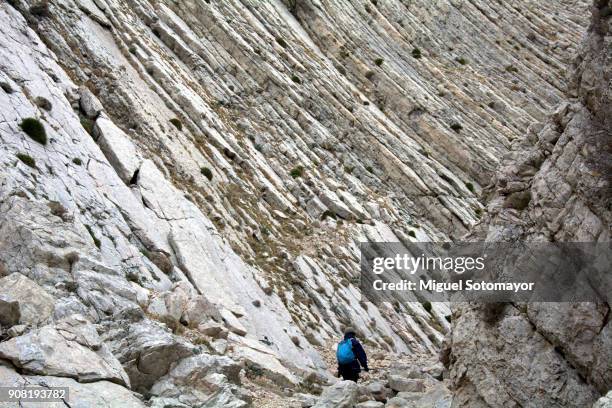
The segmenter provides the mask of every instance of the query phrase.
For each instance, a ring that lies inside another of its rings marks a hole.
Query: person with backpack
[[[338,344],[336,353],[338,364],[338,375],[342,376],[343,380],[350,380],[356,382],[358,381],[362,367],[364,371],[368,372],[367,356],[361,344],[356,338],[356,334],[354,329],[349,327],[345,331],[343,340]]]

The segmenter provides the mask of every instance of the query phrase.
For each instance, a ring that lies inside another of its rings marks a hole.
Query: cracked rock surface
[[[326,405],[338,402],[374,407],[388,396],[397,403],[450,404],[450,395],[437,364],[415,379],[404,369],[384,375],[371,391],[335,383],[326,354],[346,325],[358,327],[370,355],[411,356],[418,362],[434,358],[451,330],[449,305],[425,308],[421,301],[376,306],[361,297],[359,289],[359,241],[453,240],[504,218],[516,233],[559,239],[608,240],[610,220],[596,175],[577,186],[570,166],[585,170],[576,159],[594,146],[581,130],[609,131],[609,65],[608,2],[595,2],[601,15],[592,22],[586,46],[580,43],[589,22],[588,0],[531,1],[431,0],[326,1],[14,0],[0,3],[0,350],[0,384],[42,384],[71,387],[70,406],[259,407],[278,400]],[[575,364],[560,399],[579,392],[578,402],[591,401],[609,386],[608,330],[582,343],[562,332],[554,334],[566,354],[562,359],[549,350],[547,363]],[[507,170],[511,196],[531,189],[533,216],[485,208],[480,196],[501,183],[498,167]],[[548,152],[540,167],[512,170],[524,159],[515,146],[529,140]],[[499,391],[480,372],[469,383],[491,394]],[[44,140],[22,126],[25,118],[34,118],[45,130]],[[459,384],[457,401],[470,405],[478,393]],[[608,318],[604,310],[585,308],[595,325]],[[575,77],[568,81],[567,71],[577,54]],[[529,331],[521,314],[513,328]],[[546,315],[533,309],[533,322]],[[524,341],[536,350],[545,343]],[[386,382],[404,385],[393,392]],[[467,343],[465,359],[475,354]],[[548,112],[561,104],[551,121]],[[545,181],[560,173],[552,186]],[[491,234],[503,235],[504,225]]]

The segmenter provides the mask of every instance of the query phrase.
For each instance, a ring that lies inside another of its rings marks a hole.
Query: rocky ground
[[[497,203],[533,187],[535,200],[510,199],[499,217],[522,223],[527,211],[546,224],[546,239],[609,239],[609,210],[600,211],[606,182],[579,187],[564,212],[537,213],[537,207],[561,209],[550,196],[542,196],[538,173],[567,172],[572,152],[590,152],[590,138],[562,150],[570,130],[597,125],[604,134],[610,129],[606,85],[609,63],[609,3],[597,0],[588,45],[580,45],[589,24],[589,1],[582,0],[529,1],[271,0],[183,1],[161,0],[13,0],[0,3],[0,340],[0,385],[69,386],[72,406],[196,407],[347,406],[441,406],[449,403],[448,385],[458,390],[456,401],[466,407],[500,390],[494,378],[472,369],[477,346],[455,336],[455,344],[465,344],[464,354],[453,350],[454,365],[443,379],[437,358],[459,317],[469,325],[469,313],[455,314],[447,305],[416,298],[409,302],[372,303],[359,294],[359,241],[452,240],[497,222],[498,206],[486,205],[485,195],[499,188]],[[582,400],[560,393],[563,403],[592,402],[609,387],[609,359],[585,359],[575,341],[561,336],[564,367],[579,363],[568,375],[589,380],[574,387]],[[346,325],[357,327],[376,368],[359,386],[338,381],[334,378],[333,347]],[[523,157],[515,145],[539,139],[549,163],[503,186],[495,170]],[[605,352],[609,315],[601,308],[593,321],[605,328],[594,338]],[[574,219],[572,229],[555,227],[558,217]],[[551,120],[547,114],[563,103]]]

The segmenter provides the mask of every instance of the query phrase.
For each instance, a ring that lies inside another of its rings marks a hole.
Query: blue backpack
[[[349,364],[355,361],[355,356],[352,347],[352,342],[350,338],[343,340],[338,344],[337,351],[337,359],[338,363],[343,365],[345,364]]]

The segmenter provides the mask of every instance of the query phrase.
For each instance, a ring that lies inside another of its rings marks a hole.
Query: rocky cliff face
[[[141,406],[143,397],[155,406],[249,406],[260,387],[278,390],[316,390],[330,375],[322,355],[347,324],[359,327],[369,349],[426,358],[435,354],[449,330],[448,307],[440,303],[427,310],[419,303],[376,306],[361,299],[358,289],[358,240],[401,241],[457,239],[477,225],[484,209],[478,198],[514,141],[540,130],[531,123],[546,121],[546,112],[565,99],[566,71],[588,22],[587,1],[516,2],[460,1],[276,1],[15,0],[0,3],[0,243],[1,309],[0,380],[3,384],[43,383],[73,387],[83,402]],[[607,57],[603,51],[586,53],[576,91],[585,103],[563,107],[554,132],[564,133],[570,117],[605,124],[603,88],[596,83],[609,73],[593,71]],[[593,31],[605,39],[605,7]],[[582,198],[598,186],[595,175],[577,194]],[[593,386],[579,385],[586,401],[595,393]],[[610,224],[608,216],[592,208],[602,227]],[[588,203],[574,200],[570,211],[588,210]],[[547,138],[552,155],[560,139]],[[602,240],[608,232],[588,235]]]
[[[503,240],[599,242],[609,242],[611,221],[610,191],[612,124],[612,111],[610,87],[612,54],[610,7],[609,1],[595,1],[592,10],[592,21],[579,56],[575,61],[567,101],[562,102],[547,121],[531,125],[525,138],[520,140],[503,161],[493,184],[487,215],[475,230],[474,237],[496,241]],[[612,385],[612,330],[609,304],[581,303],[577,304],[531,303],[526,305],[510,304],[497,308],[495,322],[485,322],[486,306],[461,306],[454,312],[451,361],[451,376],[457,391],[455,401],[461,406],[501,406],[505,400],[507,406],[589,406],[599,395],[607,392]],[[602,286],[601,293],[609,293],[611,288]]]

